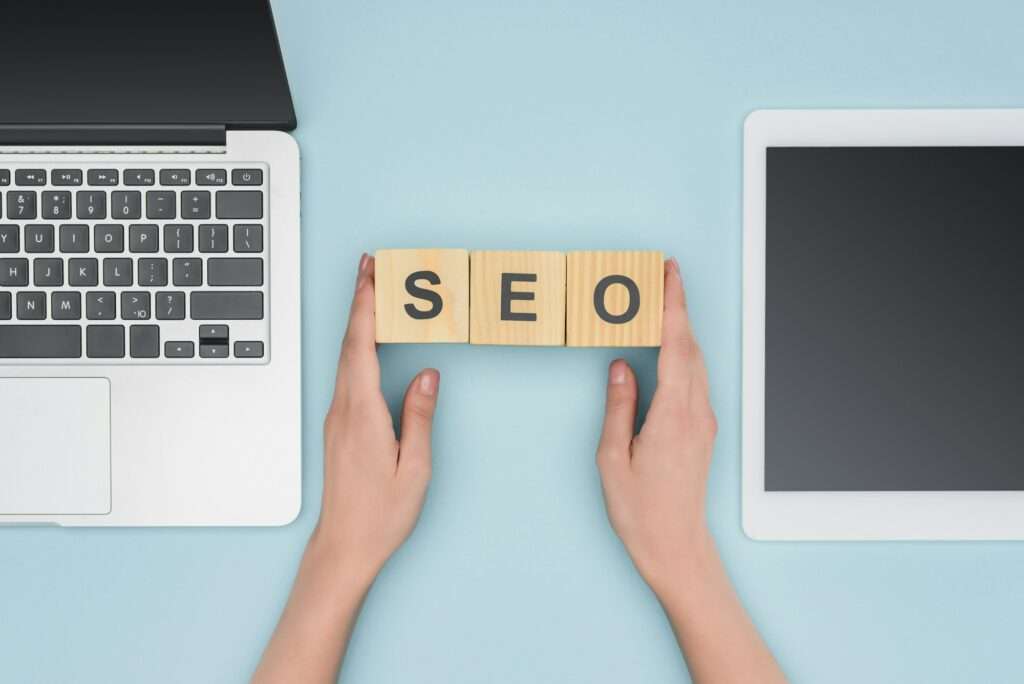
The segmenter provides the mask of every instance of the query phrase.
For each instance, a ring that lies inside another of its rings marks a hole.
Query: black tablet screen
[[[766,269],[765,487],[771,491],[902,490],[1024,490],[1024,147],[930,148],[786,148],[767,150]]]

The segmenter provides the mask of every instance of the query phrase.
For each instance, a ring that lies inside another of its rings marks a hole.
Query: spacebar
[[[81,358],[81,327],[77,325],[12,325],[0,324],[0,358]]]

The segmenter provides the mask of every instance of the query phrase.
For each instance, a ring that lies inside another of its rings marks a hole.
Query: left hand
[[[422,507],[431,475],[431,427],[439,389],[439,372],[433,369],[422,370],[410,383],[403,402],[400,439],[395,436],[392,418],[380,388],[380,372],[375,343],[374,290],[374,259],[365,254],[361,259],[347,333],[342,348],[333,400],[324,424],[324,486],[321,516],[311,543],[344,562],[346,570],[372,581],[389,557],[413,531]]]

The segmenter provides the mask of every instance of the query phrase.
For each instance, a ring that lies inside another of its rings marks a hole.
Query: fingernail
[[[617,359],[610,364],[609,373],[609,384],[616,385],[624,384],[626,380],[626,363],[621,359]]]
[[[419,389],[421,393],[427,396],[432,396],[436,394],[439,382],[439,374],[437,370],[429,369],[421,372],[419,380]]]
[[[669,260],[672,267],[675,272],[679,273],[680,269],[679,264],[676,258],[677,257],[672,256]]]

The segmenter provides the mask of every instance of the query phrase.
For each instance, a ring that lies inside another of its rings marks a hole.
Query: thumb
[[[637,406],[637,385],[635,376],[632,370],[624,360],[616,359],[609,368],[606,409],[602,433],[597,454],[599,467],[604,474],[607,469],[629,464],[631,443],[634,436],[634,428]]]
[[[403,404],[401,420],[401,436],[399,442],[399,471],[411,469],[417,472],[430,472],[431,462],[431,438],[433,417],[439,389],[440,375],[436,369],[425,369],[414,378],[407,389]]]

